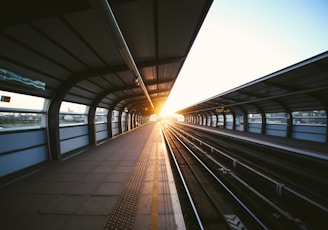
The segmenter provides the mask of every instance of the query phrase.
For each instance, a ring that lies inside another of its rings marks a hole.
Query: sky
[[[168,115],[179,110],[225,92],[239,86],[304,60],[328,50],[328,0],[214,0],[206,18],[197,36],[186,60],[172,89],[167,101],[162,110],[162,115]],[[12,96],[10,103],[0,102],[0,107],[7,107],[37,109],[42,109],[44,100],[40,99],[39,103],[29,103],[33,99],[26,97],[22,99]],[[8,91],[4,94],[0,90],[0,95],[10,96]],[[68,106],[63,105],[63,109],[67,110]],[[71,110],[75,105],[68,105]],[[78,107],[74,111],[82,110]]]
[[[161,115],[167,115],[229,90],[304,60],[328,50],[328,0],[214,0],[209,12],[201,28],[173,87],[167,101],[162,110]]]

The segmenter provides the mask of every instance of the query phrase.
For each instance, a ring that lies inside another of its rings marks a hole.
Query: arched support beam
[[[240,110],[241,110],[243,114],[242,113],[243,117],[243,120],[239,122],[244,122],[242,123],[243,125],[243,131],[248,132],[248,113],[244,107],[242,106],[235,106]]]
[[[94,106],[90,106],[88,114],[88,129],[89,145],[95,145],[97,144],[96,135],[96,126],[95,122],[96,112],[96,107]]]
[[[218,125],[218,113],[215,111],[213,112],[215,116],[215,126],[213,127],[217,127]]]
[[[236,130],[236,114],[232,108],[230,108],[230,112],[232,116],[232,123],[233,121],[232,126],[232,130]]]
[[[48,144],[49,151],[51,160],[57,160],[61,159],[60,137],[59,130],[59,111],[61,103],[63,96],[59,95],[50,100],[49,105],[47,116],[48,116],[47,122],[48,122],[47,128]]]
[[[119,134],[122,134],[123,133],[122,122],[122,110],[119,110],[118,113],[118,124]]]

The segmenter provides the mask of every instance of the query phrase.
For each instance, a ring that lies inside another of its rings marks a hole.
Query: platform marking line
[[[158,165],[158,150],[156,147],[155,160],[154,173],[153,186],[152,197],[151,216],[151,222],[150,229],[153,230],[157,230],[158,228],[158,172],[159,174]]]
[[[161,136],[162,148],[165,162],[165,166],[168,179],[169,191],[170,196],[171,200],[171,204],[173,208],[175,227],[174,229],[179,230],[186,230],[185,222],[184,219],[180,203],[173,174],[172,169],[170,163],[169,154],[166,147],[165,140],[163,133],[161,131]],[[162,131],[162,126],[161,129]]]
[[[149,139],[146,144],[132,172],[131,176],[118,201],[114,208],[114,209],[104,229],[132,229],[134,224],[136,214],[140,198],[141,191],[140,191],[144,175],[151,151],[150,147],[153,139]]]

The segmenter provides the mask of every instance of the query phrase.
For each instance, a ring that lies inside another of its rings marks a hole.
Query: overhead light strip
[[[107,0],[89,0],[91,5],[97,12],[103,22],[105,27],[109,33],[113,37],[119,48],[119,50],[122,56],[130,70],[134,73],[139,84],[147,98],[152,108],[154,108],[154,106],[151,99],[143,80],[137,67],[132,56],[126,43],[122,33],[117,22],[109,4],[108,4]]]

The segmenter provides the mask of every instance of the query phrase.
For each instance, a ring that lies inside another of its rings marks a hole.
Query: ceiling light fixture
[[[134,81],[135,81],[135,83],[139,88],[140,85],[138,77],[136,77]]]

